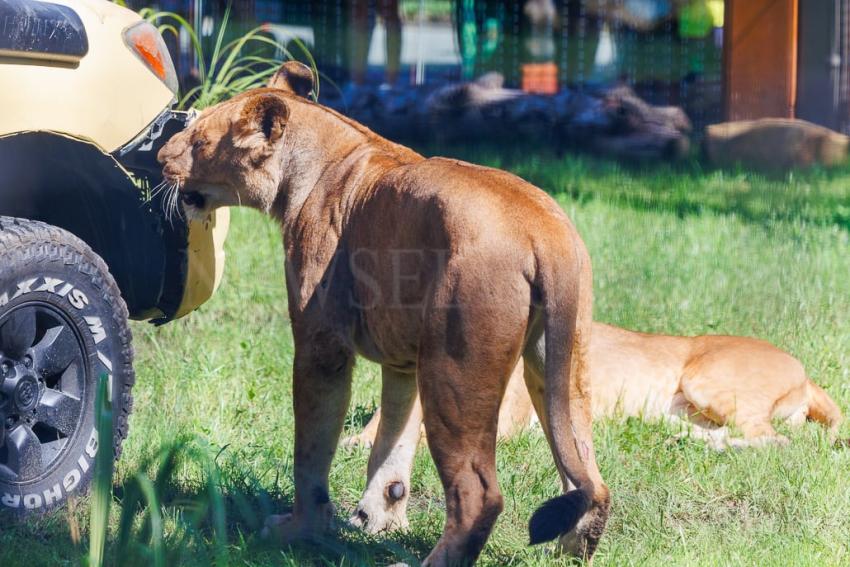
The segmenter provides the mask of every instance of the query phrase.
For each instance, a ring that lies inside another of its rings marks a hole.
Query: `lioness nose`
[[[160,149],[157,155],[157,159],[159,163],[164,165],[168,159],[178,156],[180,152],[177,148],[179,147],[179,140],[184,136],[184,132],[179,132],[172,136]]]
[[[158,151],[157,156],[157,160],[161,165],[165,165],[166,160],[169,158],[170,150],[169,151],[170,142],[168,142]]]

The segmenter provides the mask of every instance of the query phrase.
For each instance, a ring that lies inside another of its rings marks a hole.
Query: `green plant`
[[[213,535],[213,550],[216,564],[227,565],[225,510],[218,467],[210,456],[208,445],[198,438],[186,437],[176,441],[164,443],[155,458],[146,460],[128,474],[122,488],[124,494],[116,539],[117,556],[122,557],[125,562],[134,562],[162,567],[179,563],[179,558],[195,535],[201,533],[209,518]],[[169,493],[177,483],[178,470],[185,467],[194,468],[202,473],[202,490],[197,494],[180,498],[173,503],[169,502]],[[173,534],[166,546],[166,514],[177,519],[171,523],[169,531]],[[152,480],[145,471],[155,466],[157,471]]]
[[[197,32],[189,22],[177,13],[144,8],[138,12],[142,17],[158,27],[161,34],[170,33],[179,38],[182,29],[188,34],[198,65],[198,85],[180,93],[178,107],[183,108],[190,106],[201,109],[215,104],[247,90],[263,86],[279,67],[282,58],[294,59],[293,55],[281,43],[267,36],[263,26],[258,26],[230,41],[226,40],[231,11],[228,5],[215,37],[214,47],[209,58]],[[312,69],[315,77],[319,76],[315,61],[306,46],[297,38],[292,38],[292,43],[297,47]],[[319,80],[312,96],[318,98]],[[261,54],[271,49],[275,55],[269,56]]]
[[[204,441],[187,437],[173,442],[163,444],[156,458],[143,461],[123,484],[118,528],[115,546],[122,563],[152,564],[156,567],[163,567],[177,562],[167,556],[163,515],[167,493],[174,484],[178,465],[189,460],[203,473],[203,491],[195,497],[181,501],[177,533],[182,534],[171,545],[172,555],[179,555],[187,546],[192,534],[198,533],[207,516],[212,516],[212,529],[214,536],[214,556],[218,565],[227,565],[227,541],[224,500],[220,486],[220,473]],[[112,562],[105,562],[113,490],[112,409],[108,394],[108,377],[104,374],[100,379],[96,400],[98,445],[91,499],[89,552],[82,563],[88,567],[101,567]],[[156,462],[160,463],[153,481],[145,472]]]
[[[96,398],[96,426],[98,434],[98,451],[95,463],[95,472],[92,485],[90,525],[90,544],[88,558],[88,567],[101,567],[104,563],[104,556],[108,530],[110,506],[112,498],[113,456],[112,436],[113,426],[112,420],[113,414],[108,392],[109,378],[104,374],[100,376]]]

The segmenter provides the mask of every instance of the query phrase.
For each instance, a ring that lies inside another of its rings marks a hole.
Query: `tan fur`
[[[749,440],[765,436],[778,437],[770,422],[775,419],[785,420],[800,415],[821,421],[834,433],[841,422],[841,413],[829,397],[807,377],[801,363],[789,354],[762,340],[744,337],[726,336],[677,337],[639,333],[595,322],[591,344],[591,379],[594,389],[593,416],[614,416],[619,414],[659,419],[667,415],[680,415],[700,424],[707,422],[716,426],[733,425],[740,429],[744,439]]]
[[[809,167],[814,165],[835,166],[846,162],[850,145],[850,138],[827,128],[799,119],[766,118],[757,120],[731,122],[711,125],[706,130],[705,148],[707,156],[713,164],[724,167],[732,167],[738,164],[766,171],[783,171],[800,167]]]
[[[534,410],[524,382],[522,361],[520,361],[515,368],[508,382],[499,414],[497,433],[498,438],[509,438],[517,434],[527,427],[534,417]],[[344,447],[351,448],[363,446],[369,448],[373,446],[381,420],[381,410],[379,406],[363,429],[357,434],[346,438],[341,442]],[[420,442],[427,443],[423,426],[421,430],[421,437]]]
[[[593,417],[598,418],[628,416],[656,419],[674,415],[689,419],[698,425],[738,426],[745,440],[764,435],[777,436],[770,423],[776,419],[798,423],[798,416],[825,424],[833,436],[842,422],[842,413],[827,393],[808,378],[800,362],[789,354],[762,340],[745,337],[723,336],[678,337],[641,333],[594,322],[590,353]],[[520,362],[512,374],[500,412],[499,437],[509,437],[529,424],[532,418],[532,410],[526,390],[518,387],[523,381]],[[347,446],[371,445],[380,415],[380,408],[361,433],[345,440]]]
[[[589,354],[594,418],[626,416],[668,420],[686,425],[682,435],[702,439],[715,449],[737,448],[787,442],[773,427],[772,420],[785,420],[794,426],[807,419],[825,424],[833,440],[842,421],[842,414],[831,398],[806,376],[803,366],[798,360],[767,342],[752,338],[728,336],[675,337],[635,332],[600,323],[593,323]],[[521,361],[513,373],[500,413],[499,435],[509,436],[529,425],[534,414],[528,394],[522,389],[523,375]],[[383,495],[378,495],[370,482],[352,521],[356,524],[361,516],[372,518],[369,530],[380,531],[407,524],[404,508]],[[345,440],[345,446],[371,445],[381,417],[379,411],[361,433]],[[409,475],[384,471],[370,471],[370,476],[389,477],[409,488]],[[392,521],[388,521],[384,509],[393,503]],[[404,470],[413,463],[397,462],[390,464]],[[740,429],[741,438],[730,434],[730,425]],[[407,423],[407,431],[414,430],[414,423]]]
[[[267,530],[282,542],[313,536],[328,528],[333,515],[328,492],[328,475],[348,406],[353,359],[356,353],[382,364],[385,385],[383,413],[369,465],[371,476],[381,476],[382,465],[407,462],[415,451],[420,407],[431,450],[446,493],[445,531],[423,564],[443,566],[475,561],[504,505],[495,472],[495,448],[499,408],[511,372],[522,354],[527,362],[526,378],[545,420],[555,460],[569,496],[553,500],[565,514],[543,517],[564,536],[560,542],[569,553],[591,557],[608,516],[609,494],[596,465],[592,444],[587,357],[592,301],[591,263],[581,239],[561,208],[545,193],[509,173],[442,158],[427,159],[330,110],[292,93],[292,78],[306,75],[286,64],[280,89],[257,89],[205,110],[195,122],[168,142],[159,153],[166,179],[179,187],[188,214],[201,218],[213,207],[243,204],[265,211],[281,223],[286,255],[286,280],[295,347],[293,370],[295,429],[295,493],[293,514],[269,518]]]

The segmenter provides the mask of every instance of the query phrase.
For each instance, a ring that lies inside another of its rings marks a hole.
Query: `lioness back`
[[[493,253],[492,260],[503,267],[517,267],[528,277],[532,276],[535,266],[535,255],[551,240],[555,246],[567,244],[566,234],[576,237],[572,223],[554,200],[541,190],[512,174],[455,160],[440,158],[430,159],[393,168],[384,174],[352,215],[352,238],[358,246],[399,250],[428,249],[445,253],[444,260],[450,260],[474,249],[482,258]],[[397,229],[378,238],[373,229],[376,222]],[[426,279],[439,272],[421,273]]]
[[[410,363],[418,353],[423,310],[436,302],[488,303],[492,290],[476,288],[477,294],[463,292],[463,281],[478,277],[508,289],[511,300],[502,295],[501,302],[507,308],[519,308],[529,314],[539,255],[546,253],[557,261],[568,261],[576,255],[572,249],[564,250],[577,235],[567,217],[554,201],[541,190],[511,174],[450,159],[432,158],[390,168],[359,199],[350,214],[344,245],[358,255],[350,262],[355,268],[353,283],[359,303],[371,306],[357,315],[369,329],[394,328],[393,333],[370,333],[375,344],[359,345],[360,350],[402,353],[407,362],[398,361],[399,367]],[[445,291],[442,298],[435,298],[435,286],[447,272],[457,289]],[[387,230],[375,230],[376,223]]]

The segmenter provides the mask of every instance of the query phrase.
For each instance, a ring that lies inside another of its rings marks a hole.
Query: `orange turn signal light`
[[[177,94],[178,84],[176,73],[165,43],[157,29],[151,24],[147,22],[141,22],[124,31],[124,41],[131,50],[173,93]]]

